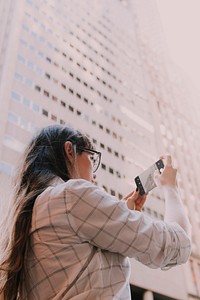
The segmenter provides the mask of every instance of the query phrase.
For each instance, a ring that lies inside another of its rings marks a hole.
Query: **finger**
[[[143,196],[140,200],[139,202],[139,200],[135,201],[135,207],[138,208],[139,207],[141,209],[143,207],[146,200],[146,195],[144,198]]]
[[[140,196],[140,198],[135,201],[135,210],[137,210],[141,211],[143,207],[148,195],[142,195],[144,196]]]
[[[137,199],[140,195],[139,196],[139,191],[135,191],[131,196],[130,198],[135,199]]]
[[[134,202],[137,204],[143,203],[142,204],[146,201],[147,196],[146,195],[144,196],[140,196],[140,198],[139,198]]]
[[[161,155],[160,159],[165,159],[166,163],[166,166],[171,167],[172,165],[172,160],[171,155],[167,154],[162,156]]]
[[[129,200],[127,199],[133,197],[136,192],[134,191],[130,192],[127,196],[124,197],[125,200]]]
[[[129,197],[126,199],[124,200],[130,201],[134,203],[139,199],[137,198],[139,198],[137,194],[132,195],[134,196]]]

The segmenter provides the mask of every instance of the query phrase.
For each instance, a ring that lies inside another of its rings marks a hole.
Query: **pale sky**
[[[166,41],[168,46],[168,50],[172,60],[177,64],[190,79],[194,86],[200,91],[200,0],[157,0],[158,7],[161,20],[165,36]]]

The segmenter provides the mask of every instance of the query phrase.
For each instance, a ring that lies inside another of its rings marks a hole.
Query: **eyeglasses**
[[[101,160],[101,152],[91,149],[79,146],[78,148],[77,146],[77,149],[88,153],[91,154],[90,157],[91,160],[93,165],[93,172],[96,172],[100,164]]]

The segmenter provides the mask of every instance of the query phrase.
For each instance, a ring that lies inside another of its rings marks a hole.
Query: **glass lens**
[[[99,165],[99,154],[95,153],[92,153],[90,157],[92,161],[93,165],[93,171],[94,173],[97,169]]]
[[[81,147],[76,148],[82,151],[85,151],[89,153],[90,154],[90,158],[92,162],[93,168],[93,172],[97,172],[96,171],[98,168],[100,164],[101,157],[101,153],[99,152],[97,152],[94,150],[83,147],[79,146]]]

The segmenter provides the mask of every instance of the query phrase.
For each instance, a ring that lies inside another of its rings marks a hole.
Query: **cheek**
[[[85,172],[87,172],[89,177],[92,177],[93,175],[93,164],[90,158],[88,156],[86,167],[87,171]]]
[[[91,160],[88,155],[84,153],[85,155],[81,157],[81,156],[77,158],[77,163],[79,171],[79,173],[83,176],[84,174],[88,176],[89,175],[92,173],[93,167],[92,167],[93,165]]]
[[[88,163],[88,168],[91,173],[92,171],[92,162],[89,158]]]

